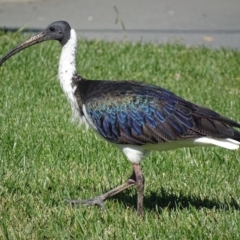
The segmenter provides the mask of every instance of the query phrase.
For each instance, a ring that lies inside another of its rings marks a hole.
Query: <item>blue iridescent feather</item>
[[[128,81],[117,82],[113,81],[88,80],[82,79],[78,82],[79,85],[76,91],[76,96],[80,107],[84,103],[88,115],[102,137],[111,142],[119,144],[133,144],[142,145],[148,143],[168,142],[174,140],[204,136],[209,136],[219,138],[225,138],[229,137],[235,139],[240,138],[240,133],[231,127],[240,127],[239,124],[227,118],[221,116],[217,113],[209,109],[196,105],[185,100],[162,88],[138,82]]]

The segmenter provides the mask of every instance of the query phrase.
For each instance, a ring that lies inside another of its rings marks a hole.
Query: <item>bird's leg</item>
[[[136,183],[135,183],[137,187],[137,214],[138,216],[142,215],[143,201],[144,185],[144,178],[139,164],[133,164],[134,171],[135,175]]]
[[[103,206],[103,202],[109,198],[123,191],[124,190],[129,188],[136,184],[135,169],[134,170],[134,171],[130,178],[124,183],[106,192],[101,195],[94,198],[89,199],[85,200],[75,200],[65,199],[65,202],[69,203],[73,205],[83,205],[90,206],[97,205],[101,207],[101,208],[105,208]]]
[[[143,175],[141,171],[140,165],[136,164],[133,164],[133,168],[134,170],[130,178],[124,183],[108,191],[97,197],[85,200],[75,200],[65,199],[66,202],[75,205],[83,205],[90,206],[97,205],[101,207],[102,208],[104,208],[103,203],[104,201],[113,196],[123,191],[124,190],[129,188],[136,184],[137,188],[137,212],[138,216],[142,215],[143,201],[144,183],[144,179]]]

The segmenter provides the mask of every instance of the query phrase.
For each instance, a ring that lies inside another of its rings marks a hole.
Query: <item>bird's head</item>
[[[0,65],[2,65],[7,59],[24,49],[44,41],[52,40],[56,40],[59,41],[62,46],[63,46],[67,43],[70,38],[70,34],[71,28],[69,24],[65,21],[58,21],[51,23],[47,28],[37,35],[32,37],[21,44],[17,46],[0,59]]]
[[[63,46],[67,43],[70,37],[70,33],[71,29],[70,25],[65,21],[57,21],[52,23],[41,33],[45,36],[41,37],[44,39],[42,41],[50,40],[58,40],[61,44]],[[39,41],[40,42],[41,42],[41,40]]]

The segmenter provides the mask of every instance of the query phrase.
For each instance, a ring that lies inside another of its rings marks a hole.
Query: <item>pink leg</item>
[[[137,193],[137,212],[138,216],[142,215],[143,203],[144,184],[144,178],[139,164],[133,164],[134,171],[136,179]]]

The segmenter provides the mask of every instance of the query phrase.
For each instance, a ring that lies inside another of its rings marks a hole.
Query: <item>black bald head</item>
[[[52,23],[42,32],[45,33],[46,33],[46,40],[58,40],[61,44],[63,46],[67,43],[70,38],[70,34],[71,28],[69,24],[65,21],[57,21]]]
[[[71,29],[70,25],[65,21],[57,21],[52,23],[45,29],[45,30],[37,35],[32,37],[26,41],[21,44],[17,46],[0,59],[0,65],[4,62],[9,58],[22,50],[39,43],[44,41],[51,40],[58,40],[63,47],[68,41],[70,39]]]

